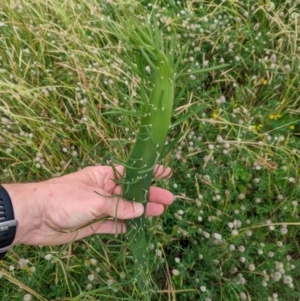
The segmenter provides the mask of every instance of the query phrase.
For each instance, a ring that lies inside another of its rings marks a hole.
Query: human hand
[[[14,207],[15,217],[19,223],[14,244],[43,245],[57,245],[80,239],[93,234],[108,233],[121,233],[126,231],[124,220],[134,218],[142,215],[144,208],[142,204],[126,201],[120,197],[121,189],[115,181],[115,172],[110,166],[95,166],[85,168],[79,171],[60,177],[37,183],[19,184],[7,184],[3,185],[10,195]],[[152,186],[149,193],[149,200],[145,213],[150,216],[157,216],[164,212],[164,205],[170,205],[174,199],[173,194],[167,190]],[[160,165],[155,173],[160,177],[165,177],[172,172],[169,168],[164,169]],[[123,166],[116,166],[117,174],[123,174]]]

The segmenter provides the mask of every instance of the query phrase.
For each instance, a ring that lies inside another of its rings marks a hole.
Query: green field
[[[173,175],[168,181],[157,181],[156,185],[167,188],[176,195],[176,201],[159,217],[148,219],[146,229],[151,245],[149,252],[151,259],[151,292],[147,298],[140,293],[134,281],[132,255],[125,236],[97,235],[62,246],[49,247],[15,246],[0,263],[1,301],[22,300],[88,300],[111,301],[121,300],[220,301],[246,300],[259,301],[300,301],[300,248],[299,244],[300,158],[300,1],[245,0],[241,1],[168,0],[146,1],[122,0],[1,0],[0,8],[0,183],[39,181],[66,174],[91,165],[110,165],[127,159],[138,129],[141,90],[139,77],[131,67],[136,63],[136,53],[129,48],[126,30],[114,36],[118,23],[123,29],[133,13],[137,25],[154,22],[165,42],[172,41],[174,58],[181,73],[176,79],[172,121],[167,140],[172,149],[160,163],[172,167]],[[219,67],[215,71],[200,72],[205,68]],[[113,20],[115,28],[109,27]]]

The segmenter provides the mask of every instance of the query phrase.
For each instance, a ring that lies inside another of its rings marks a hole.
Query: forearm
[[[41,217],[42,213],[40,209],[40,204],[39,199],[37,196],[40,191],[38,183],[30,183],[26,184],[1,184],[8,193],[12,202],[15,219],[18,221],[18,225],[15,238],[13,244],[14,245],[21,243],[25,243],[30,240],[30,237],[36,233],[40,227]]]

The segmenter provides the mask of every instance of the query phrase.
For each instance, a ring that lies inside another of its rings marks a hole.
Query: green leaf
[[[172,128],[182,123],[194,115],[196,115],[199,111],[203,111],[207,106],[206,104],[200,104],[202,105],[194,106],[192,107],[189,112],[183,115],[179,118],[173,123],[172,122],[171,128]]]
[[[185,133],[180,133],[179,135],[167,144],[164,147],[160,155],[159,159],[162,159],[163,158],[173,150],[175,146],[183,136],[184,134]]]
[[[209,68],[195,69],[192,70],[184,73],[179,73],[177,77],[182,76],[198,74],[204,73],[216,70],[222,69],[229,66],[229,64],[221,64],[223,65],[214,66]]]
[[[112,110],[105,112],[102,113],[102,115],[117,115],[115,114],[124,115],[136,117],[142,117],[142,116],[139,112],[133,111],[122,109],[115,109],[117,110]]]

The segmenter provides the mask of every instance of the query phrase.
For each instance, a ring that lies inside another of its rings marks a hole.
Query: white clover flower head
[[[230,244],[229,249],[230,251],[234,251],[236,248],[234,244]]]
[[[91,258],[90,261],[91,264],[95,266],[96,264],[97,266],[97,260],[93,258]]]
[[[12,123],[10,119],[3,117],[2,116],[1,121],[2,123],[6,125],[10,125]]]
[[[290,72],[291,70],[291,66],[288,64],[286,64],[283,68],[286,73]]]
[[[253,28],[256,32],[259,28],[260,26],[260,23],[256,23]]]
[[[235,61],[239,62],[240,60],[240,56],[236,55],[238,56],[235,56]]]
[[[272,273],[272,277],[273,281],[277,282],[281,279],[282,275],[280,272],[276,271],[273,275]]]
[[[20,269],[24,270],[25,269],[27,268],[27,264],[29,260],[22,258],[20,258],[18,262],[19,263]]]
[[[221,102],[219,98],[217,100],[216,98],[216,103],[217,105],[221,105]]]
[[[28,293],[29,294],[25,294],[23,297],[23,301],[31,301],[32,299],[32,295]]]
[[[238,269],[235,267],[234,267],[230,269],[230,273],[233,274],[237,273]]]
[[[204,231],[203,230],[202,234],[204,237],[208,239],[209,237],[210,239],[210,234],[208,232]]]
[[[88,277],[87,277],[90,282],[94,281],[95,277],[93,274],[89,274]]]
[[[179,276],[180,275],[180,271],[176,269],[172,269],[172,274],[175,276]]]
[[[156,248],[155,253],[157,257],[161,257],[162,255],[162,251],[158,249],[157,250]]]
[[[87,290],[91,290],[93,286],[92,285],[90,282],[89,284],[87,284],[86,288]]]
[[[238,247],[238,249],[240,252],[244,252],[245,251],[245,247],[242,245]]]
[[[31,273],[35,273],[36,271],[36,267],[32,266],[29,268],[29,269]],[[0,276],[0,278],[1,278],[1,277]]]
[[[176,263],[180,263],[180,258],[176,257],[174,259]]]
[[[51,260],[53,256],[51,255],[53,254],[46,254],[44,258],[49,261]]]
[[[218,143],[223,143],[224,141],[224,140],[221,135],[218,135],[217,138],[216,138]]]
[[[206,292],[206,287],[204,286],[200,286],[200,290],[203,292]]]
[[[281,262],[276,261],[275,264],[277,270],[281,269],[282,267],[283,269],[283,263]]]
[[[120,277],[121,279],[125,279],[126,275],[125,272],[121,272],[120,275]]]
[[[261,284],[263,287],[267,287],[268,283],[267,282],[263,280]]]
[[[287,179],[289,180],[288,181],[291,183],[295,183],[295,178],[291,177]]]
[[[292,203],[291,203],[293,207],[297,207],[298,206],[298,202],[296,201],[292,201]]]
[[[243,292],[241,292],[240,295],[240,299],[243,300],[247,300],[247,295]]]
[[[224,95],[221,95],[220,98],[221,103],[225,103],[226,101],[226,99]]]
[[[243,223],[239,220],[234,220],[233,223],[235,228],[241,228],[242,224]]]
[[[214,238],[218,240],[222,240],[222,235],[218,233],[214,233],[213,236]]]
[[[233,231],[232,229],[231,235],[233,236],[237,236],[239,234],[238,230],[234,229]]]
[[[207,67],[209,64],[209,60],[203,60],[203,67]]]
[[[238,280],[238,284],[240,284],[244,285],[246,283],[246,279],[241,275],[243,274],[238,274],[240,275]]]
[[[284,284],[287,284],[288,285],[293,283],[293,280],[291,276],[284,276],[283,280]]]
[[[230,143],[229,142],[225,142],[224,144],[224,148],[226,148],[226,149],[230,148]]]
[[[240,257],[240,262],[245,263],[246,262],[246,258],[244,257]]]
[[[270,62],[273,64],[275,64],[277,58],[275,54],[272,54],[270,58]]]
[[[260,202],[261,204],[261,199],[260,198],[256,198],[255,201],[255,203],[259,204]]]
[[[277,244],[278,247],[282,247],[283,245],[284,244],[280,241],[278,241]]]
[[[283,235],[285,235],[289,232],[288,231],[287,227],[283,227],[280,229],[280,233]]]

